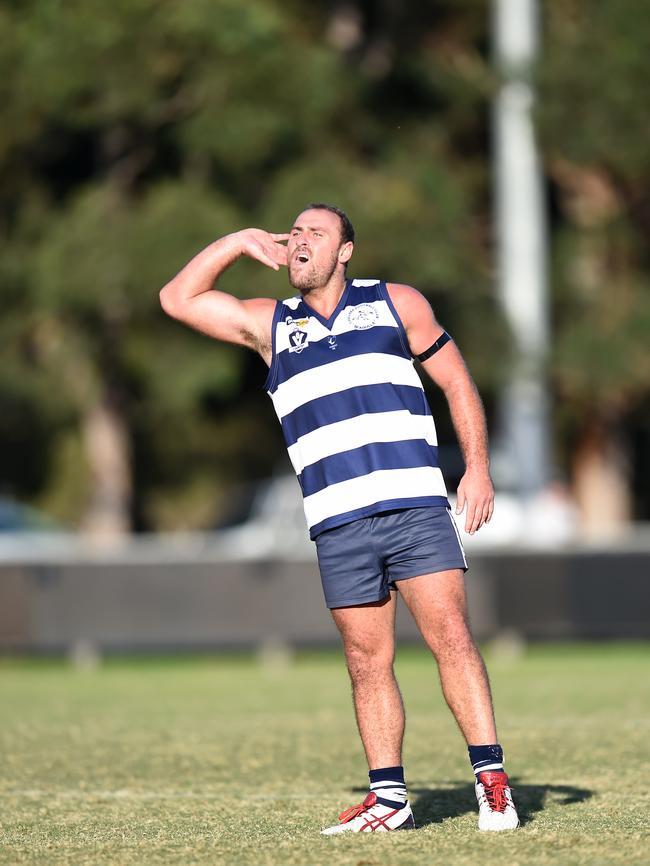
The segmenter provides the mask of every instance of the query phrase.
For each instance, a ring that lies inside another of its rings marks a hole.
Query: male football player
[[[404,709],[393,669],[396,591],[402,595],[437,663],[444,696],[467,742],[474,772],[480,830],[501,831],[519,825],[498,741],[487,672],[468,625],[464,579],[466,563],[439,466],[435,426],[413,359],[418,358],[425,372],[444,392],[466,464],[457,492],[457,513],[466,509],[465,531],[473,535],[492,517],[494,494],[489,472],[486,425],[482,404],[456,344],[438,323],[427,300],[411,286],[374,279],[347,279],[346,270],[354,248],[354,230],[346,214],[332,205],[310,204],[296,219],[289,233],[273,234],[254,227],[222,237],[195,256],[161,291],[161,305],[169,315],[216,339],[239,344],[259,353],[269,367],[265,388],[272,399],[303,494],[306,519],[316,545],[324,595],[343,640],[358,727],[369,766],[370,790],[364,801],[340,814],[338,823],[322,833],[388,831],[415,827],[402,768]],[[244,255],[276,270],[287,266],[290,283],[297,293],[283,301],[267,298],[240,300],[214,287],[221,274]]]

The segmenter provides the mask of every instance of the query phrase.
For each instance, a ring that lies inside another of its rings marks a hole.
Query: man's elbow
[[[163,310],[166,314],[175,319],[181,318],[178,300],[168,284],[160,290],[159,297],[160,303]]]

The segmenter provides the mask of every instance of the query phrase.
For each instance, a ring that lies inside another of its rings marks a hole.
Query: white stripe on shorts
[[[447,507],[447,513],[455,532],[459,545],[465,568],[467,568],[467,562],[463,545],[460,534],[458,528],[451,511],[451,507]]]

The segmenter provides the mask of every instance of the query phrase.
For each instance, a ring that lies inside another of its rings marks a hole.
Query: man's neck
[[[313,309],[325,318],[329,318],[336,308],[344,292],[346,284],[345,274],[341,277],[334,277],[325,285],[302,293],[304,299],[309,305]]]

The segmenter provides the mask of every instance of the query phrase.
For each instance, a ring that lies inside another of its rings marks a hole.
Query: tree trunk
[[[89,407],[82,421],[82,432],[86,456],[91,477],[91,489],[89,502],[82,523],[81,530],[85,535],[106,539],[122,536],[131,530],[131,500],[132,496],[131,455],[129,432],[125,419],[116,401],[104,393],[100,400]]]
[[[616,422],[600,417],[592,417],[583,429],[574,451],[573,462],[573,491],[579,510],[582,529],[585,536],[592,538],[611,538],[623,534],[631,520],[632,504],[629,461],[626,447]]]

